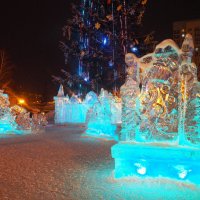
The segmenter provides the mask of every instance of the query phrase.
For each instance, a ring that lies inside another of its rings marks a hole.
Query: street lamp
[[[19,100],[18,98],[18,103],[21,107],[24,103],[25,105],[25,100],[20,98]]]

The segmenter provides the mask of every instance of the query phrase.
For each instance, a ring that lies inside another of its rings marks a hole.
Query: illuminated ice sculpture
[[[111,108],[112,94],[109,94],[106,90],[102,89],[101,90],[100,94],[98,98],[98,102],[94,104],[94,106],[89,110],[87,118],[88,118],[88,120],[86,134],[87,135],[98,137],[108,138],[112,138],[113,139],[115,137],[116,125],[112,124],[112,117]]]
[[[55,122],[56,124],[73,123],[85,123],[88,110],[91,108],[98,99],[97,95],[93,92],[92,91],[87,94],[85,99],[82,102],[76,95],[72,95],[70,99],[67,94],[67,96],[64,95],[64,90],[62,84],[59,89],[58,94],[55,98],[54,96],[55,104]]]
[[[91,91],[87,94],[84,100],[82,102],[76,95],[72,95],[71,99],[70,97],[64,95],[64,92],[62,84],[59,89],[58,93],[56,97],[54,97],[55,103],[55,123],[57,124],[72,123],[86,123],[86,119],[88,111],[93,108],[94,105],[99,101],[98,98],[97,94],[95,92]],[[117,101],[115,96],[113,98],[111,94],[110,96],[111,100],[109,101],[111,108],[111,120],[112,124],[117,124],[121,123],[121,104],[118,99]]]
[[[14,133],[16,131],[17,125],[15,121],[15,118],[12,116],[11,111],[9,107],[10,103],[7,94],[4,94],[2,90],[0,90],[0,134]]]
[[[154,52],[139,59],[133,54],[127,54],[125,59],[128,66],[128,75],[125,84],[121,87],[122,105],[122,128],[119,143],[113,146],[111,150],[112,156],[115,160],[115,178],[132,176],[149,177],[165,177],[200,184],[200,175],[199,171],[200,165],[200,84],[197,80],[197,69],[194,63],[191,62],[194,48],[192,36],[187,34],[180,50],[172,40],[165,40],[157,46]],[[143,86],[139,88],[139,83]]]

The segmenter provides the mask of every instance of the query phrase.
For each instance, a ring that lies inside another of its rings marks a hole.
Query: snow
[[[168,179],[156,178],[158,179],[148,178],[143,179],[137,178],[133,178],[115,179],[113,175],[114,161],[111,157],[110,151],[111,147],[115,142],[113,141],[82,137],[82,133],[85,131],[85,127],[80,125],[69,125],[65,126],[48,126],[46,132],[37,135],[11,136],[0,139],[0,200],[6,199],[25,200],[31,199],[38,200],[42,199],[49,200],[111,200],[152,200],[161,199],[166,200],[174,198],[180,200],[196,200],[200,199],[200,189],[194,185],[186,183],[182,183]]]

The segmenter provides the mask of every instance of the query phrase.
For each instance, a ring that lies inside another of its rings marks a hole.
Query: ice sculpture
[[[55,105],[55,123],[65,123],[65,118],[67,110],[65,108],[67,103],[68,105],[69,101],[69,97],[64,95],[64,90],[62,85],[61,84],[58,92],[58,93],[56,97],[54,97]]]
[[[121,88],[120,91],[122,99],[122,127],[121,134],[120,136],[121,140],[126,140],[128,141],[134,139],[137,133],[138,134],[140,122],[139,105],[139,99],[138,99],[140,91],[139,84],[139,68],[136,60],[137,60],[135,56],[134,55],[129,53],[125,57],[125,61],[128,66],[127,71],[127,77],[125,83]]]
[[[154,52],[139,59],[135,55],[131,54],[126,55],[126,62],[128,66],[128,73],[126,83],[121,87],[122,105],[122,120],[121,141],[112,147],[112,156],[115,160],[115,177],[138,176],[142,177],[147,176],[157,177],[159,176],[192,182],[196,184],[200,184],[200,175],[198,171],[200,167],[200,85],[197,79],[197,70],[195,64],[191,62],[194,47],[191,35],[187,34],[180,50],[172,40],[165,40],[157,46]],[[139,84],[142,84],[141,91],[139,89]]]
[[[85,99],[82,102],[76,95],[72,95],[70,99],[69,100],[68,94],[66,97],[64,94],[63,86],[61,85],[59,89],[58,94],[55,98],[54,96],[55,104],[55,123],[59,124],[70,123],[85,123],[86,121],[86,116],[88,111],[95,103],[98,99],[97,95],[93,92],[92,91],[87,94]]]
[[[3,93],[2,89],[1,91],[0,89],[0,134],[13,133],[16,131],[17,125],[15,121],[15,118],[12,116],[11,111],[9,107],[10,103],[9,102],[8,95]]]
[[[91,136],[102,137],[111,138],[115,137],[116,126],[111,123],[111,100],[110,96],[106,90],[102,89],[101,90],[99,97],[99,100],[88,113],[87,119],[88,119],[86,134]]]
[[[12,117],[13,115],[17,124],[17,129],[21,131],[27,131],[31,132],[31,120],[30,113],[24,108],[20,106],[16,105],[15,105],[10,108],[12,115]]]
[[[45,113],[34,113],[31,120],[31,129],[33,133],[37,133],[42,132],[45,130],[45,127],[48,123],[48,121],[47,121]]]
[[[41,115],[40,120],[37,120],[37,125],[38,129],[36,130],[34,129],[33,120],[34,122],[33,118],[30,117],[30,113],[24,108],[20,106],[16,105],[9,107],[10,105],[9,101],[8,96],[6,93],[5,95],[1,89],[0,92],[0,134],[9,134],[7,133],[16,134],[26,134],[34,132],[40,132],[42,127],[43,129],[47,124],[47,122],[44,114],[38,114],[36,115]]]
[[[82,101],[75,95],[74,95],[69,99],[68,94],[66,97],[64,94],[63,86],[61,85],[59,89],[58,94],[55,98],[54,96],[55,104],[55,123],[57,124],[72,123],[85,123],[86,121],[87,112],[99,101],[96,93],[92,91],[90,91]],[[120,124],[121,122],[121,99],[116,97],[117,96],[113,97],[112,94],[108,94],[108,96],[110,100],[109,102],[111,107],[111,120],[112,124]]]
[[[92,91],[90,91],[86,96],[83,103],[85,103],[85,104],[90,106],[91,107],[98,101],[98,97],[96,93]]]

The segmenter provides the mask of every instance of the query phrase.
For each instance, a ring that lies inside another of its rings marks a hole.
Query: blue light
[[[85,76],[84,81],[86,81],[87,83],[88,79],[87,76],[86,78]]]
[[[108,42],[106,37],[104,37],[103,40],[103,45],[106,45],[107,43]]]
[[[112,60],[110,60],[108,64],[110,66],[108,67],[113,67],[114,64]]]
[[[136,52],[138,51],[138,48],[134,46],[134,47],[131,48],[131,51],[135,53]]]

